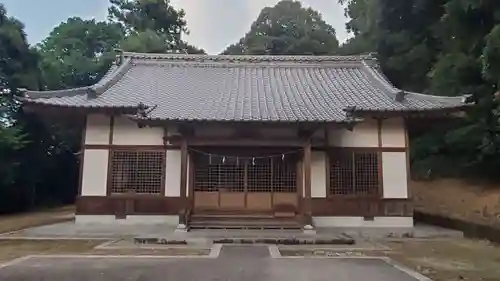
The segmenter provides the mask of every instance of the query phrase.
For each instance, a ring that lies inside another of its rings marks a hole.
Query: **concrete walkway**
[[[123,280],[138,281],[176,280],[205,281],[225,280],[240,281],[291,281],[328,281],[332,280],[341,281],[403,281],[430,280],[411,272],[406,272],[381,259],[376,258],[320,259],[297,258],[293,259],[283,258],[272,258],[267,247],[261,246],[224,246],[218,258],[200,258],[196,259],[186,258],[175,259],[136,257],[121,258],[115,257],[94,257],[90,258],[80,257],[65,258],[49,257],[39,257],[27,259],[11,264],[0,269],[0,281],[16,281],[20,280],[29,281],[49,280],[68,281],[119,281]]]
[[[53,239],[107,239],[130,238],[162,238],[178,240],[195,239],[205,238],[209,239],[236,238],[296,238],[300,239],[305,238],[330,239],[334,237],[351,237],[355,239],[375,239],[373,240],[392,238],[432,238],[463,237],[462,232],[424,225],[418,225],[412,229],[405,228],[401,229],[379,228],[318,228],[316,235],[305,234],[301,231],[297,230],[267,230],[263,231],[255,230],[198,230],[185,233],[178,233],[173,226],[165,225],[132,225],[110,224],[76,224],[73,222],[64,222],[55,224],[30,228],[12,233],[0,235],[0,239],[4,238],[42,239],[46,238]]]

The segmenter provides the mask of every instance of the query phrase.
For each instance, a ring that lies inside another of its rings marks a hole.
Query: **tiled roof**
[[[212,56],[200,55],[124,53],[120,66],[113,66],[101,81],[93,86],[75,89],[41,92],[27,91],[23,99],[24,103],[32,103],[66,107],[105,108],[121,107],[133,108],[142,103],[150,108],[147,119],[180,120],[237,121],[330,122],[341,122],[346,120],[345,109],[354,108],[358,111],[421,111],[459,108],[464,105],[464,97],[441,97],[403,92],[390,84],[382,73],[378,71],[375,60],[370,56]]]

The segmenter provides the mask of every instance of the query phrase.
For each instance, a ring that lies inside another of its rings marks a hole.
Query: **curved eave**
[[[416,100],[426,101],[435,103],[443,105],[443,107],[458,107],[471,104],[466,101],[471,97],[467,95],[450,97],[444,96],[440,96],[424,94],[412,92],[404,91],[397,88],[393,88],[398,92],[404,92],[407,97]]]
[[[28,111],[38,113],[43,113],[52,112],[57,113],[66,113],[70,115],[73,113],[79,114],[98,113],[121,114],[135,114],[139,108],[136,106],[84,106],[78,105],[56,104],[52,104],[42,103],[38,101],[34,100],[27,100],[23,102],[23,108]]]
[[[120,80],[131,67],[132,65],[131,59],[128,58],[123,61],[121,65],[117,66],[113,64],[106,74],[96,84],[89,86],[59,90],[45,91],[37,91],[23,90],[22,92],[23,96],[18,99],[24,102],[35,103],[39,100],[42,100],[38,103],[51,104],[50,99],[78,96],[85,96],[96,97],[104,92]]]
[[[379,71],[377,66],[373,65],[366,61],[364,61],[363,66],[373,78],[373,82],[378,84],[386,93],[394,99],[399,95],[402,94],[404,99],[421,101],[424,101],[435,105],[435,107],[425,107],[417,109],[413,109],[409,108],[400,111],[415,112],[420,112],[456,110],[460,111],[469,106],[468,100],[471,96],[457,96],[453,97],[430,95],[402,90],[394,86],[383,73]],[[384,110],[372,110],[375,111],[386,111]]]
[[[405,117],[420,116],[424,116],[448,115],[462,112],[474,104],[462,104],[464,105],[450,107],[440,108],[415,109],[390,110],[386,110],[366,109],[355,110],[356,115],[367,115],[390,116],[401,116]]]
[[[92,91],[90,87],[80,87],[78,88],[66,89],[62,90],[44,91],[34,91],[26,90],[22,91],[22,96],[17,98],[23,101],[47,100],[49,99],[56,98],[70,97],[77,96],[81,96],[89,94]]]

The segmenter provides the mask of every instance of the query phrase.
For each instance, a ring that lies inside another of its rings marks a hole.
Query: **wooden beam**
[[[79,171],[78,193],[78,196],[82,196],[83,177],[84,167],[85,149],[86,137],[87,117],[84,118],[84,119],[81,139],[81,145],[79,158],[80,162]]]
[[[405,142],[406,150],[406,161],[407,181],[407,189],[409,189],[409,185],[411,180],[411,169],[410,156],[411,158],[410,152],[410,148],[409,129],[408,120],[406,119],[404,119]],[[409,192],[409,190],[406,191]]]
[[[377,118],[378,139],[378,145],[379,149],[378,156],[378,179],[379,183],[378,192],[379,197],[382,198],[384,197],[383,170],[383,124],[384,120],[380,118],[378,120]]]
[[[114,115],[111,115],[110,118],[109,131],[110,129],[109,134],[109,145],[111,145],[113,144],[114,132],[115,119]]]
[[[178,132],[183,136],[186,138],[191,138],[195,135],[194,128],[192,126],[184,125],[178,125]]]
[[[189,169],[188,173],[189,175],[189,183],[188,187],[189,191],[188,193],[189,207],[191,211],[192,209],[193,211],[195,202],[194,201],[194,170],[194,161],[193,156],[188,153]]]
[[[325,126],[324,131],[325,147],[324,145],[325,159],[325,177],[326,175],[325,183],[326,183],[324,188],[326,189],[325,194],[328,196],[330,192],[330,188],[331,184],[330,179],[330,172],[331,174],[330,167],[330,152],[331,154],[330,147],[330,139],[329,126]]]
[[[180,188],[180,192],[181,196],[180,196],[184,203],[184,206],[187,207],[188,203],[186,200],[187,186],[187,177],[188,173],[187,169],[188,163],[188,154],[187,143],[186,139],[183,139],[181,143],[181,169]]]
[[[190,146],[204,146],[221,147],[225,146],[242,147],[249,146],[272,147],[296,147],[298,148],[303,146],[303,140],[297,139],[284,138],[272,139],[253,139],[231,138],[186,138],[187,141]],[[175,145],[184,140],[174,137],[172,137],[167,140]]]
[[[304,214],[303,209],[303,204],[304,198],[303,194],[304,188],[303,182],[304,184],[303,175],[303,160],[298,160],[297,163],[296,167],[297,171],[297,187],[298,209],[298,213],[300,214]]]
[[[311,213],[311,144],[309,139],[303,146],[304,150],[304,190],[304,213],[308,224],[310,223]]]
[[[112,161],[114,150],[110,148],[108,148],[108,156],[107,171],[107,175],[106,192],[107,196],[110,196],[112,192],[111,193],[111,189],[113,181],[113,172],[112,174],[113,169],[112,165]],[[110,116],[109,130],[108,143],[109,146],[112,146],[113,141],[114,121],[114,117]]]

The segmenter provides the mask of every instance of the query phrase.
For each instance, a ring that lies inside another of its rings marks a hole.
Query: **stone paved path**
[[[367,281],[413,281],[417,280],[381,260],[371,259],[281,259],[271,258],[267,246],[224,246],[218,258],[214,259],[202,258],[155,259],[137,258],[43,258],[34,258],[9,266],[0,269],[0,281],[35,281],[46,280],[69,281],[172,281],[281,281]]]

